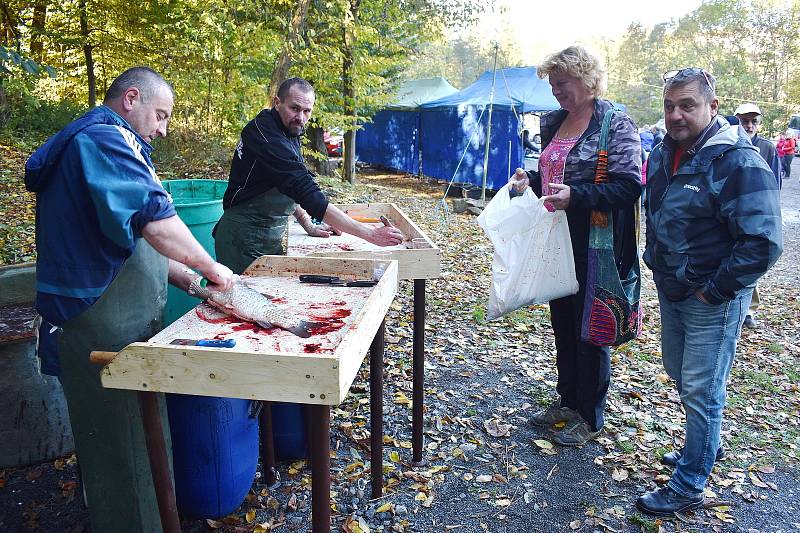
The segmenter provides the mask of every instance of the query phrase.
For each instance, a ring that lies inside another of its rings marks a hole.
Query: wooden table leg
[[[138,395],[144,430],[149,460],[162,526],[164,533],[181,533],[180,521],[178,515],[175,494],[169,469],[169,464],[157,397],[156,393],[139,391]]]
[[[312,533],[330,533],[330,405],[312,405],[308,407],[311,415],[311,457],[312,479]]]
[[[263,401],[261,405],[261,410],[259,414],[260,456],[262,464],[262,474],[267,485],[272,486],[276,480],[276,466],[274,446],[273,425],[272,419],[271,402]]]
[[[383,488],[383,376],[385,325],[384,319],[376,333],[370,348],[370,408],[371,430],[371,444],[370,451],[372,499],[382,498]]]
[[[412,402],[413,406],[412,415],[412,465],[419,466],[427,464],[422,455],[423,449],[423,431],[424,383],[424,363],[425,359],[424,348],[425,333],[424,329],[426,314],[425,296],[426,284],[426,279],[415,279],[413,295],[414,316],[413,339],[413,381]]]

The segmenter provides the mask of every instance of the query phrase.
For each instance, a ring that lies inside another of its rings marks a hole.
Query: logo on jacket
[[[700,192],[700,187],[694,185],[686,184],[685,184],[683,188],[685,189],[689,189],[695,192]]]
[[[239,159],[242,159],[243,141],[242,143],[241,137],[236,148],[236,152],[238,156]]]

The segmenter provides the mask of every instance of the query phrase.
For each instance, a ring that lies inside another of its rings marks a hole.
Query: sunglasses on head
[[[672,70],[665,72],[662,77],[663,81],[666,83],[673,78],[678,75],[683,73],[692,74],[699,72],[702,74],[708,86],[713,88],[714,86],[709,79],[707,71],[702,68],[698,67],[688,67],[682,69]]]

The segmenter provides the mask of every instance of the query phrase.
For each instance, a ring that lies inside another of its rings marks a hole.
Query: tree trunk
[[[96,79],[94,70],[93,49],[89,39],[88,16],[87,11],[86,0],[80,0],[79,5],[79,14],[81,35],[83,42],[83,49],[86,61],[88,90],[88,103],[90,110],[96,106]]]
[[[0,74],[0,130],[2,130],[6,123],[10,115],[10,111],[8,110],[7,97],[6,99],[4,76]]]
[[[43,38],[45,27],[48,4],[48,0],[36,0],[34,4],[34,9],[31,24],[32,33],[31,37],[30,48],[32,58],[41,65],[44,59],[43,52]]]
[[[343,108],[344,114],[348,119],[349,124],[345,125],[343,156],[343,166],[342,179],[350,183],[355,183],[355,129],[357,124],[356,101],[356,93],[354,79],[355,58],[354,53],[355,37],[353,33],[353,28],[357,23],[360,0],[350,0],[350,10],[346,18],[343,30],[343,41],[342,90],[344,102]]]
[[[306,136],[309,141],[309,145],[310,149],[317,153],[322,155],[322,159],[318,159],[314,157],[309,159],[314,170],[319,175],[329,176],[333,173],[328,158],[327,149],[324,142],[324,130],[320,127],[309,127],[306,131]]]
[[[275,67],[272,74],[268,93],[270,104],[277,92],[280,85],[286,78],[291,65],[292,55],[300,40],[305,27],[308,9],[311,0],[299,0],[292,17],[289,31],[283,49],[277,58]]]
[[[0,40],[10,46],[14,44],[17,40],[17,35],[16,31],[17,25],[17,21],[16,17],[5,0],[0,0]]]

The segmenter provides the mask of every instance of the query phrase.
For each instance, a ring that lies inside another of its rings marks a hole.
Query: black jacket
[[[306,168],[301,151],[300,137],[290,136],[285,129],[277,112],[270,109],[264,109],[244,127],[232,160],[228,186],[223,199],[223,208],[226,209],[264,193],[270,189],[274,188],[291,198],[317,220],[322,220],[329,203],[314,179],[314,175]]]

